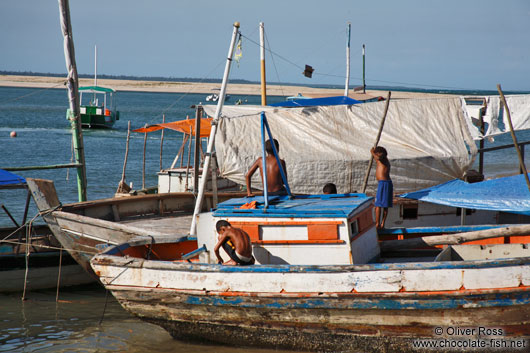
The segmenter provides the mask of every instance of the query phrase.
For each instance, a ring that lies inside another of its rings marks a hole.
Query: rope
[[[280,80],[276,64],[274,58],[275,57],[271,55],[271,57],[275,71],[278,82],[281,82],[281,80]],[[267,45],[269,48],[271,47],[268,40],[268,37],[265,32],[264,35]],[[285,94],[283,90],[283,85],[280,84],[280,89],[281,91],[283,96],[285,96]]]
[[[31,234],[27,233],[31,231],[29,225],[26,231],[26,247],[25,266],[25,270],[24,283],[23,294],[21,299],[22,301],[26,300],[26,296],[27,280],[29,268],[29,239]]]
[[[37,94],[37,93],[41,93],[47,90],[59,87],[59,86],[63,86],[67,84],[67,81],[65,81],[61,83],[54,86],[38,90],[34,92],[24,95],[14,98],[3,101],[0,102],[0,104],[4,104],[15,101]]]
[[[56,302],[58,302],[59,295],[60,281],[61,276],[62,262],[62,254],[63,250],[61,248],[60,252],[59,263],[59,267],[57,283],[56,298]]]

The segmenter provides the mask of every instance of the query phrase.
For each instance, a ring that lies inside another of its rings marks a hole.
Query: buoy
[[[17,137],[17,135],[16,131],[11,131],[10,134],[11,139],[12,138]]]

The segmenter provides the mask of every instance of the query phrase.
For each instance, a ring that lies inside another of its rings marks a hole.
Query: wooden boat
[[[266,209],[262,198],[254,198],[256,209],[239,208],[249,202],[248,198],[230,200],[220,204],[214,212],[199,214],[197,238],[183,237],[177,239],[135,239],[108,249],[91,260],[91,265],[105,287],[110,290],[124,308],[143,320],[162,326],[176,339],[206,341],[241,346],[253,346],[316,351],[368,351],[372,352],[411,351],[422,341],[504,340],[510,344],[520,344],[530,337],[530,252],[527,244],[458,245],[438,250],[429,256],[389,258],[381,257],[372,214],[372,199],[362,194],[316,195],[298,198],[272,197]],[[216,239],[215,222],[222,219],[247,231],[251,238],[256,266],[219,266],[212,251]],[[456,329],[470,329],[465,333],[455,334]]]
[[[14,174],[0,169],[0,189],[22,189],[27,193],[24,215],[21,222],[15,220],[4,205],[1,206],[14,223],[13,227],[0,227],[0,283],[1,281],[0,292],[11,292],[52,288],[84,284],[94,282],[67,252],[60,251],[61,245],[54,236],[47,225],[40,224],[26,223],[26,218],[29,206],[30,198],[25,179]]]
[[[178,237],[188,232],[195,203],[195,196],[191,193],[164,193],[111,198],[61,205],[53,181],[27,178],[27,182],[32,192],[33,197],[42,216],[59,242],[84,269],[92,274],[89,261],[92,256],[100,252],[109,246],[120,244],[138,236],[158,237],[169,236]],[[207,193],[203,211],[208,210],[216,205],[217,200],[224,200],[242,194],[232,193]]]
[[[82,127],[87,128],[112,128],[116,120],[119,120],[119,111],[117,111],[115,104],[115,95],[116,91],[114,89],[98,86],[88,86],[84,87],[79,87],[80,97],[80,111]],[[71,116],[71,112],[69,108],[67,111],[67,119]]]

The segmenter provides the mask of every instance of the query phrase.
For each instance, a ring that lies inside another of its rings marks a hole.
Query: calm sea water
[[[112,296],[106,297],[104,289],[94,286],[61,291],[59,304],[55,302],[55,291],[43,291],[28,294],[29,300],[22,302],[19,294],[0,295],[0,352],[145,352],[269,352],[268,350],[238,349],[215,346],[191,345],[175,341],[161,328],[139,321],[122,309]],[[8,88],[0,87],[0,168],[63,164],[72,162],[71,131],[64,114],[68,103],[65,90],[50,89]],[[166,115],[166,121],[182,120],[187,116],[194,117],[194,110],[190,106],[204,101],[205,94],[148,93],[142,92],[118,92],[120,119],[112,130],[83,130],[88,183],[88,199],[110,198],[116,190],[122,175],[128,120],[133,129],[162,121],[162,114]],[[15,172],[21,176],[54,180],[61,203],[77,202],[77,184],[74,170],[55,169]],[[132,133],[125,179],[139,189],[142,184],[143,134]],[[514,148],[490,153],[486,159],[485,173],[490,176],[516,173],[519,168]],[[146,186],[157,185],[156,173],[159,169],[160,133],[148,134],[146,169]],[[22,220],[25,192],[21,190],[0,190],[0,201],[13,215],[18,222]],[[182,134],[168,130],[164,136],[163,167],[169,167],[181,144]],[[486,148],[511,143],[511,136],[505,135],[486,143]],[[259,105],[259,96],[232,96],[229,105],[238,99]],[[12,226],[12,222],[4,212],[0,209],[0,226]],[[517,133],[520,142],[530,140],[530,132]],[[32,218],[38,213],[33,204],[27,217]],[[269,97],[269,103],[280,101],[285,97]],[[9,138],[10,131],[16,131],[19,137]],[[526,157],[526,163],[530,163],[530,151]]]

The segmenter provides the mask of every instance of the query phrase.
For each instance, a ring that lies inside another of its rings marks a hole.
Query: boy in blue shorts
[[[378,181],[378,186],[376,198],[374,206],[375,206],[376,220],[376,228],[381,230],[384,226],[388,212],[388,207],[392,207],[393,197],[393,185],[390,176],[390,170],[391,166],[387,157],[387,152],[385,148],[380,146],[373,147],[370,151],[377,164],[376,169],[376,177]],[[383,208],[382,219],[381,218],[381,208]]]

